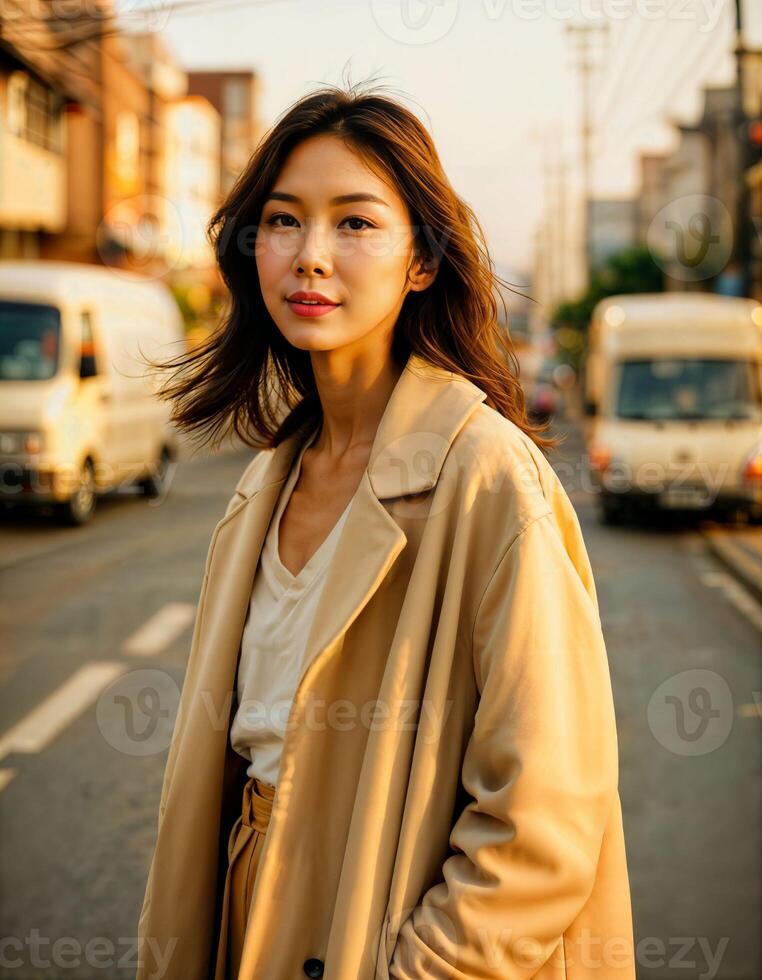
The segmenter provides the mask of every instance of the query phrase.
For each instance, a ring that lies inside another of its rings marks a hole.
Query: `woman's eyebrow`
[[[381,198],[372,194],[366,193],[354,193],[335,197],[330,200],[328,204],[335,205],[349,203],[367,202],[376,203],[389,207],[388,203]],[[285,192],[273,191],[268,196],[265,203],[270,200],[276,200],[304,204],[303,200],[296,195],[290,194]]]

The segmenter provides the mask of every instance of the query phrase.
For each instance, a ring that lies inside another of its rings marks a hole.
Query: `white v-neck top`
[[[253,583],[249,609],[242,636],[237,689],[238,707],[230,729],[231,748],[251,761],[245,773],[276,785],[283,742],[293,696],[305,668],[305,645],[332,554],[351,505],[351,500],[329,534],[296,577],[281,563],[278,546],[278,533],[281,516],[299,476],[303,453],[317,435],[317,430],[298,452],[278,499],[263,546]]]

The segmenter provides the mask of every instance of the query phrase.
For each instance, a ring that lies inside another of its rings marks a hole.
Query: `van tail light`
[[[32,455],[40,453],[43,448],[43,440],[41,434],[37,432],[26,432],[23,437],[23,451],[25,454]]]
[[[612,452],[608,447],[601,445],[594,445],[590,447],[588,457],[589,465],[592,470],[603,472],[610,466],[612,458]]]
[[[752,451],[744,465],[743,473],[744,481],[750,484],[755,485],[762,486],[762,443],[759,443]]]

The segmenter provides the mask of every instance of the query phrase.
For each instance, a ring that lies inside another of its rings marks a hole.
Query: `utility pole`
[[[550,309],[568,297],[568,248],[566,222],[566,176],[569,166],[563,159],[561,142],[559,136],[561,129],[560,123],[556,122],[546,129],[533,129],[530,139],[539,144],[542,179],[542,193],[543,207],[536,240],[536,248],[542,251],[542,294]]]
[[[568,257],[567,253],[566,202],[566,175],[568,168],[563,157],[563,147],[560,139],[556,144],[557,212],[557,234],[556,238],[558,250],[557,272],[558,292],[562,299],[567,298],[567,285],[568,281],[567,270]]]
[[[556,306],[558,292],[558,282],[557,278],[555,230],[553,218],[552,197],[552,180],[548,133],[543,131],[541,138],[542,147],[543,201],[544,201],[542,223],[546,276],[546,291],[545,296],[550,312]]]
[[[547,144],[547,133],[535,125],[531,130],[529,137],[532,143],[539,146],[539,171],[542,175],[541,194],[542,206],[534,236],[534,251],[535,257],[534,266],[536,278],[534,284],[536,295],[550,318],[554,294],[553,255],[549,210],[548,183],[549,174]]]
[[[736,41],[735,45],[736,69],[736,135],[738,142],[740,177],[737,203],[734,256],[739,272],[739,287],[741,296],[750,296],[752,291],[751,272],[751,241],[750,196],[747,180],[747,174],[751,166],[751,156],[750,121],[747,116],[745,102],[745,59],[746,51],[744,43],[742,0],[735,0],[735,11]]]
[[[581,138],[580,142],[582,185],[582,238],[584,278],[588,283],[591,267],[591,239],[589,223],[589,207],[593,191],[592,146],[591,78],[593,71],[597,66],[592,61],[592,44],[596,34],[600,34],[604,40],[608,33],[609,26],[607,22],[600,23],[570,24],[566,26],[566,32],[576,44],[577,61],[575,66],[580,75],[581,85]]]

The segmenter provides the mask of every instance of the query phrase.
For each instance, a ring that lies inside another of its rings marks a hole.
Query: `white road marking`
[[[126,640],[123,646],[124,653],[140,656],[155,656],[167,648],[186,628],[193,620],[197,608],[194,604],[174,602],[164,606]]]
[[[0,769],[0,793],[5,789],[15,776],[17,771],[14,769]]]
[[[709,587],[721,588],[728,600],[762,633],[762,607],[755,597],[728,573],[716,571],[702,573],[700,577],[703,584]]]
[[[88,707],[111,681],[128,669],[128,665],[111,661],[100,661],[84,665],[0,738],[0,760],[11,752],[24,753],[36,753],[45,749],[62,730]]]
[[[112,661],[98,661],[83,666],[0,738],[0,760],[11,753],[37,753],[46,748],[70,723],[93,703],[101,692],[118,676],[128,670],[128,665]],[[125,641],[122,648],[126,653],[145,657],[157,655],[173,642],[193,621],[196,611],[195,604],[175,602],[164,606]],[[16,769],[0,769],[0,793],[16,775]]]
[[[762,719],[762,710],[760,709],[760,705],[753,702],[737,705],[736,713],[741,717],[750,718],[757,718]]]

